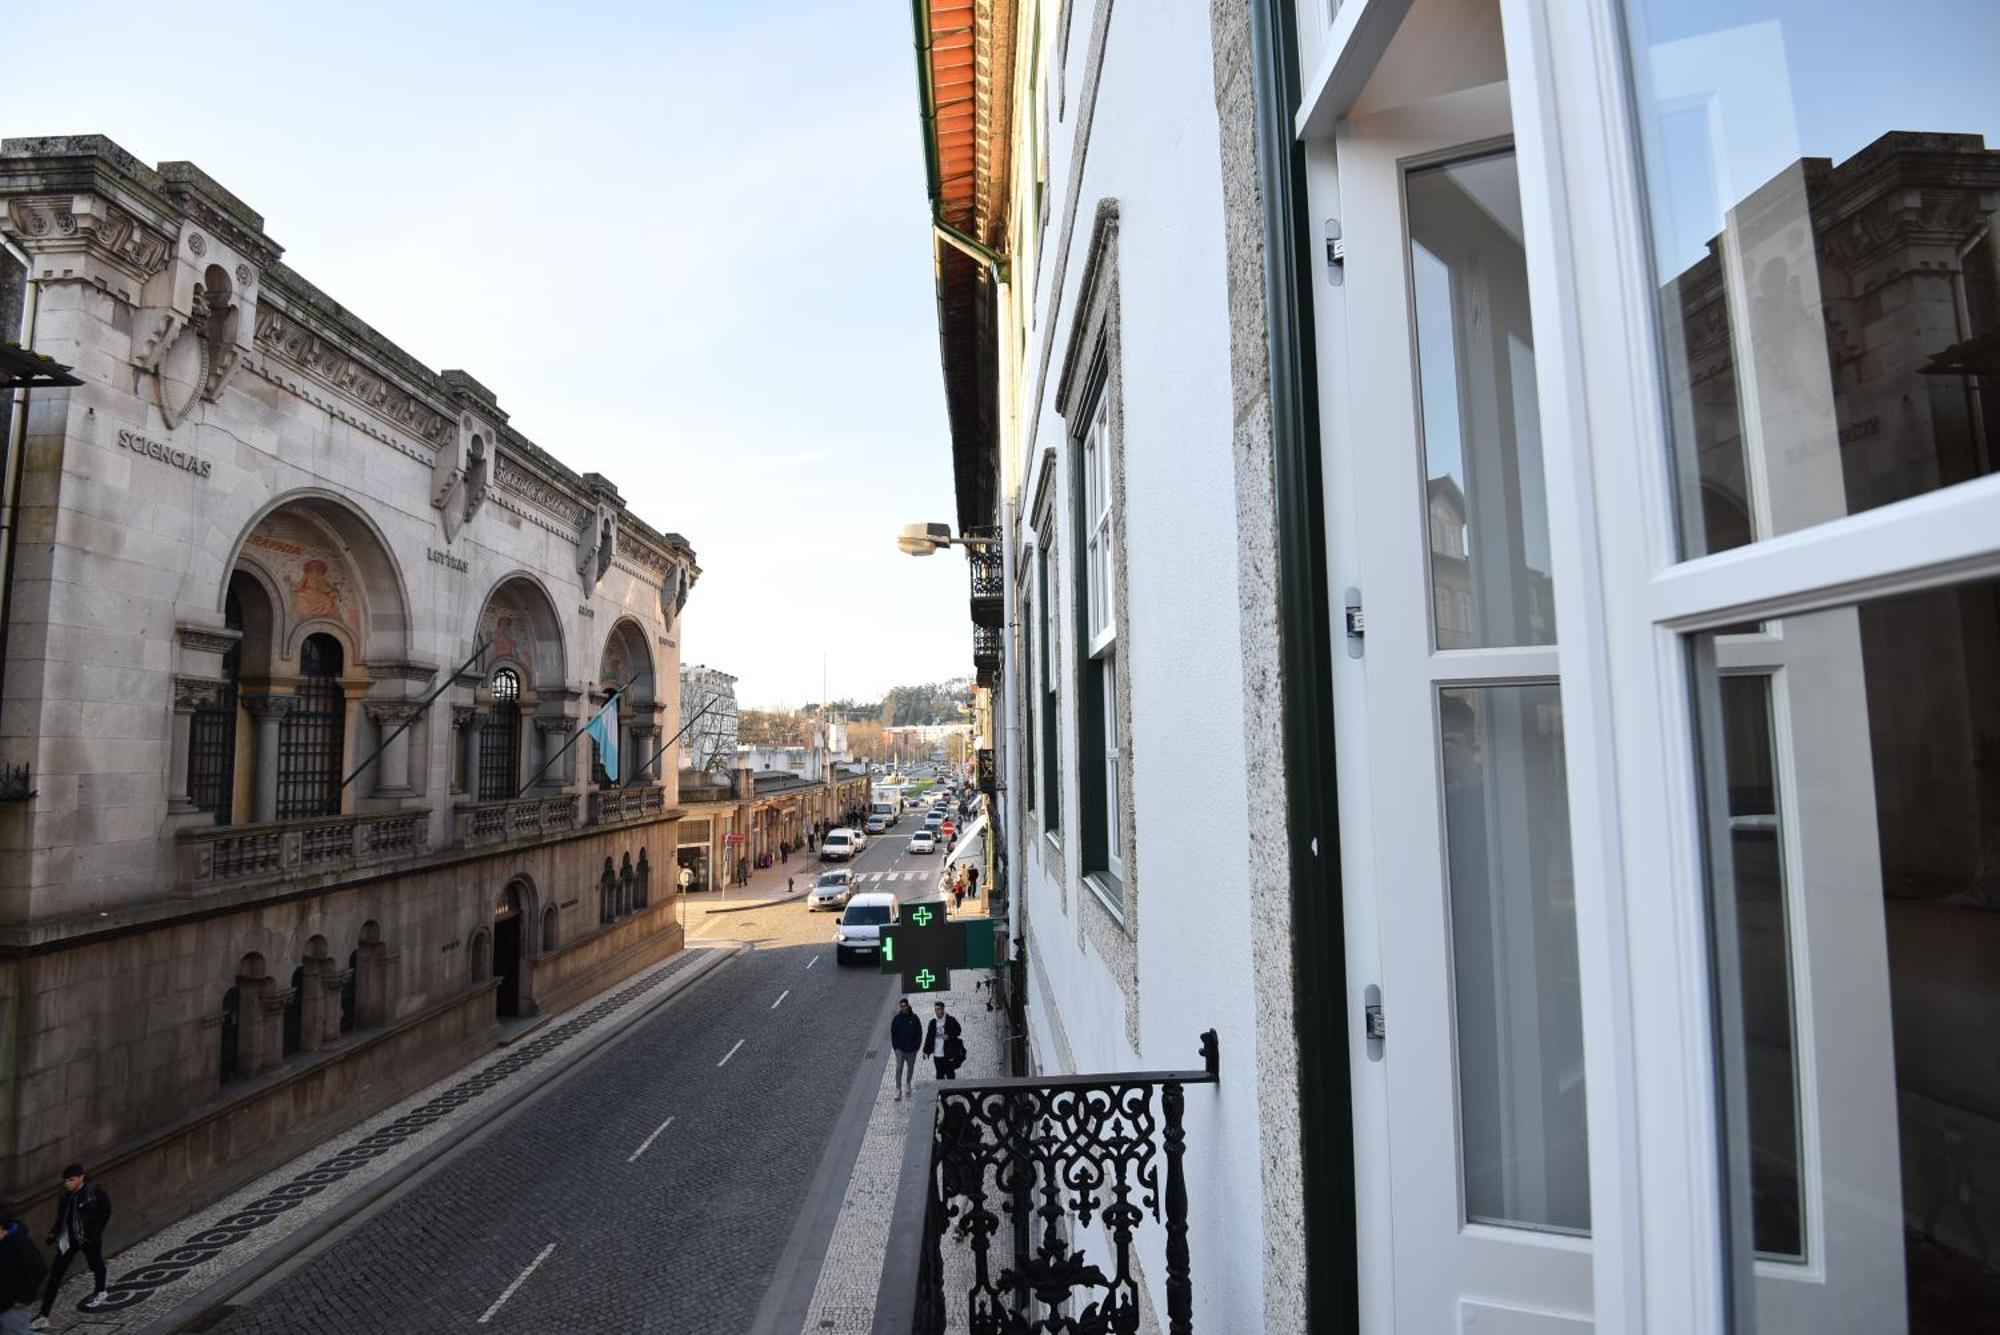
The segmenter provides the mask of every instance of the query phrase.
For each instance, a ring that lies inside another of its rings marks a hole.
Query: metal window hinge
[[[1365,636],[1365,619],[1360,590],[1350,586],[1344,591],[1345,632],[1348,638],[1348,655],[1352,658],[1358,658],[1362,655],[1363,640]]]
[[[1372,1041],[1384,1041],[1386,1037],[1386,1024],[1382,1008],[1378,1003],[1365,1008],[1366,1037]]]
[[[1369,984],[1363,992],[1364,1034],[1369,1061],[1378,1061],[1382,1059],[1386,1038],[1386,1024],[1382,1003],[1382,994],[1379,985]]]
[[[1330,218],[1326,221],[1325,239],[1326,255],[1330,285],[1341,286],[1344,279],[1344,266],[1345,254],[1341,226],[1338,219]]]

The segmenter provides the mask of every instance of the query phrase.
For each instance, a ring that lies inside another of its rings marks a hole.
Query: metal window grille
[[[222,673],[226,684],[215,704],[196,707],[190,722],[188,788],[190,801],[197,809],[211,813],[219,825],[230,824],[232,817],[240,648],[240,641],[225,653],[222,663]],[[225,626],[239,631],[242,627],[240,604],[233,594],[226,601]]]
[[[316,635],[307,638],[301,650],[301,679],[296,690],[296,703],[280,724],[276,818],[282,821],[338,814],[344,735],[345,696],[341,685],[342,655],[339,643],[328,636]]]
[[[511,669],[502,669],[494,675],[491,685],[492,711],[480,732],[479,801],[513,800],[519,791],[520,715],[520,680]]]

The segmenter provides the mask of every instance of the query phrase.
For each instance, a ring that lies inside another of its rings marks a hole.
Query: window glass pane
[[[1730,1163],[1741,1210],[1735,1252],[1761,1335],[1941,1335],[1993,1329],[2000,1306],[2000,690],[2000,582],[1987,582],[1773,620],[1769,647],[1695,640],[1700,716],[1722,736],[1707,738],[1708,818],[1720,832],[1712,874]],[[1721,676],[1751,649],[1768,656],[1774,670],[1753,681]],[[1771,808],[1774,849],[1757,847],[1757,809]],[[1753,1261],[1753,1253],[1802,1252],[1810,1266]]]
[[[1559,689],[1554,683],[1441,689],[1439,700],[1465,1207],[1469,1221],[1576,1232],[1590,1227],[1580,996]]]
[[[1991,226],[2000,152],[1986,143],[2000,129],[1999,4],[1969,0],[1627,0],[1651,229],[1666,389],[1680,500],[1683,555],[1698,557],[1993,473],[2000,417],[2000,251]]]
[[[1406,182],[1431,560],[1433,625],[1439,649],[1554,643],[1555,631],[1549,544],[1519,193],[1513,153],[1504,152],[1411,172]]]
[[[1122,789],[1117,710],[1117,659],[1108,654],[1102,661],[1103,696],[1102,701],[1106,791],[1104,805],[1106,862],[1114,873],[1123,875],[1121,820]]]

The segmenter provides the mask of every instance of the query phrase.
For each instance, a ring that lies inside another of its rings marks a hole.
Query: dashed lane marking
[[[554,1250],[557,1244],[552,1240],[535,1258],[506,1288],[478,1320],[478,1324],[487,1324],[500,1309]]]
[[[789,989],[785,989],[772,1004],[770,1008],[774,1010],[784,1001],[789,994]]]
[[[810,957],[806,968],[809,969],[816,965],[820,957],[815,955]]]
[[[675,1119],[670,1116],[650,1134],[646,1138],[628,1158],[628,1163],[634,1162],[647,1151],[661,1133],[669,1127]]]
[[[725,1055],[716,1063],[717,1067],[721,1067],[727,1063],[744,1044],[745,1040],[739,1039]]]

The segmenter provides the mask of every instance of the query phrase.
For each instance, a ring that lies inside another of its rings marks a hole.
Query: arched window
[[[242,649],[240,638],[225,654],[222,661],[223,688],[217,701],[196,707],[190,723],[188,788],[190,801],[197,808],[215,815],[217,824],[231,824],[238,696]],[[244,626],[241,601],[233,590],[225,600],[225,626],[240,633]]]
[[[276,819],[287,820],[338,814],[344,739],[345,698],[341,683],[343,652],[339,641],[325,634],[310,635],[302,644],[296,702],[280,723]]]
[[[556,906],[552,904],[545,909],[543,916],[540,949],[543,954],[551,953],[558,945],[559,923],[559,912]]]
[[[236,1078],[238,1072],[240,1037],[240,991],[232,985],[224,994],[220,1032],[220,1057],[219,1082],[225,1085]]]
[[[490,686],[491,704],[490,715],[480,732],[479,784],[478,801],[512,800],[519,792],[520,710],[521,683],[517,675],[511,668],[502,668],[494,673]]]

